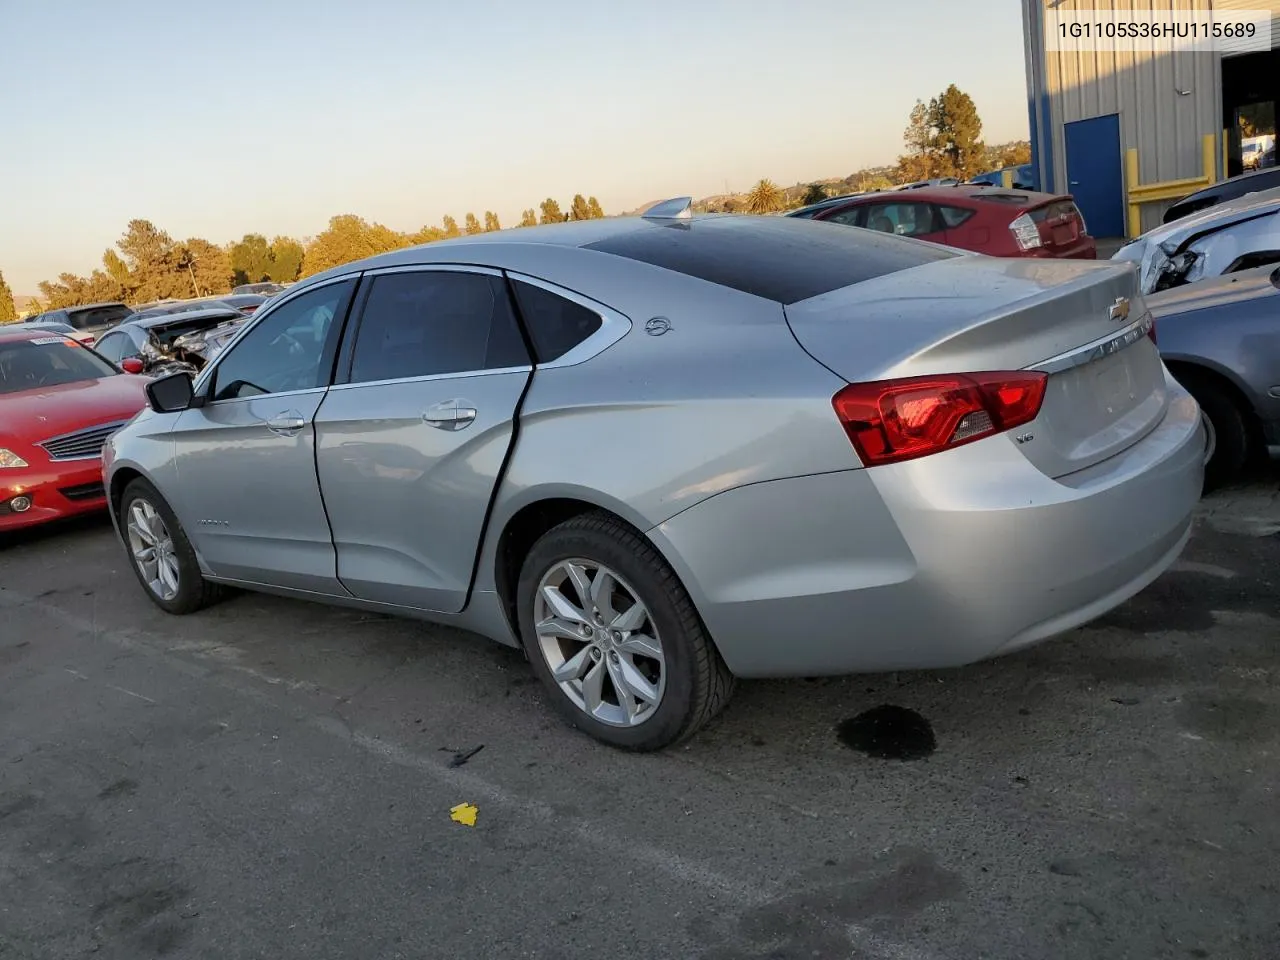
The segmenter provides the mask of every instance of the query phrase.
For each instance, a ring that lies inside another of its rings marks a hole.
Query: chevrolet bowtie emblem
[[[1118,297],[1109,308],[1109,319],[1113,321],[1123,322],[1128,319],[1130,311],[1130,304],[1128,299],[1124,297]]]

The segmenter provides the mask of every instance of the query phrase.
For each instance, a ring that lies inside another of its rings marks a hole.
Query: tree
[[[271,242],[269,251],[271,263],[267,279],[277,283],[290,283],[297,280],[301,271],[304,255],[304,246],[298,240],[285,236],[277,236]]]
[[[754,214],[765,214],[774,212],[782,209],[784,200],[781,190],[771,181],[767,179],[761,179],[747,196],[746,201],[748,211]]]
[[[932,124],[932,104],[917,100],[909,115],[909,121],[902,137],[908,152],[899,158],[897,174],[900,180],[906,182],[931,178],[935,175],[937,164],[935,134]]]
[[[452,238],[460,236],[460,232],[456,220],[450,215],[443,216],[443,234],[444,238]]]
[[[0,272],[0,324],[12,323],[18,319],[16,307],[11,289]]]
[[[221,294],[229,292],[233,284],[234,270],[227,250],[202,238],[189,238],[181,247],[183,256],[186,261],[188,273],[193,279],[195,287],[200,291],[197,295]]]
[[[521,227],[537,226],[537,217],[534,209],[530,208],[523,211],[521,221],[518,225]]]
[[[410,236],[410,242],[415,245],[425,244],[445,239],[445,233],[441,228],[433,225],[426,225],[422,229]]]
[[[130,221],[117,246],[130,274],[133,297],[143,301],[189,296],[191,282],[181,262],[181,254],[171,236],[148,220],[135,219]],[[71,275],[63,274],[60,278],[65,286],[75,289],[74,285],[66,284],[65,278]],[[87,285],[93,283],[91,278],[83,282]],[[75,302],[91,302],[86,299]],[[88,294],[82,290],[81,297]]]
[[[588,202],[581,194],[577,194],[572,198],[569,219],[577,221],[586,220],[591,218]]]
[[[474,213],[469,212],[465,215],[464,228],[466,235],[475,235],[483,232],[483,229]]]
[[[271,249],[265,236],[258,234],[246,234],[240,241],[230,245],[229,260],[236,285],[262,282],[271,279],[272,267]]]
[[[540,222],[543,224],[563,222],[565,218],[561,211],[558,202],[551,198],[548,198],[540,204],[541,214],[541,218]]]
[[[486,211],[485,216],[484,229],[487,233],[501,230],[501,228],[497,214],[491,211]]]
[[[985,147],[981,139],[982,123],[972,99],[953,84],[932,100],[929,107],[929,121],[934,131],[934,148],[950,175],[965,179],[981,171],[985,158]]]
[[[808,187],[801,200],[801,206],[806,206],[821,202],[828,198],[825,189],[820,185],[816,183],[812,183]]]
[[[603,210],[596,197],[590,196],[587,202],[588,204],[589,218],[594,219],[601,219],[605,217]]]
[[[330,268],[403,247],[410,242],[409,238],[381,224],[371,224],[351,213],[331,218],[327,229],[316,236],[305,250],[301,276],[310,276]]]

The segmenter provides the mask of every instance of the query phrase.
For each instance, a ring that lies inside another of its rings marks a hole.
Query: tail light
[[[1009,430],[1037,417],[1044,399],[1048,376],[1038,372],[1017,371],[934,376],[855,384],[845,387],[833,397],[833,407],[862,461],[868,466],[899,462],[925,456]]]
[[[1041,247],[1043,242],[1038,225],[1029,214],[1025,213],[1012,220],[1008,228],[1022,251]]]

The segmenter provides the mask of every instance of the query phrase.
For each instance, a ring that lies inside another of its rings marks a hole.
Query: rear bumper
[[[1192,514],[1201,490],[1206,437],[1195,401],[1178,389],[1162,424],[1139,443],[1100,465],[1053,481],[1030,465],[1009,436],[999,436],[918,461],[751,485],[710,498],[649,532],[681,575],[729,667],[741,677],[810,675],[958,666],[1025,647],[1094,619],[1138,592],[1172,564],[1190,536]]]
[[[99,459],[44,463],[34,468],[0,471],[0,531],[13,530],[102,510],[107,503],[102,488],[102,465]],[[25,496],[31,499],[31,508],[21,513],[14,512],[10,505],[14,497]]]

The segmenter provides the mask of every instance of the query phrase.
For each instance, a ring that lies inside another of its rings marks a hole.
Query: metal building
[[[1156,224],[1170,200],[1245,169],[1274,163],[1277,107],[1280,91],[1280,0],[1022,0],[1032,157],[1041,190],[1073,193],[1093,235],[1100,237],[1132,236]],[[1190,50],[1172,40],[1109,39],[1100,50],[1098,41],[1074,40],[1062,30],[1064,16],[1099,20],[1147,17],[1179,24],[1195,18],[1225,20],[1229,11],[1271,11],[1271,50],[1242,52],[1236,40],[1217,40],[1212,50]]]

